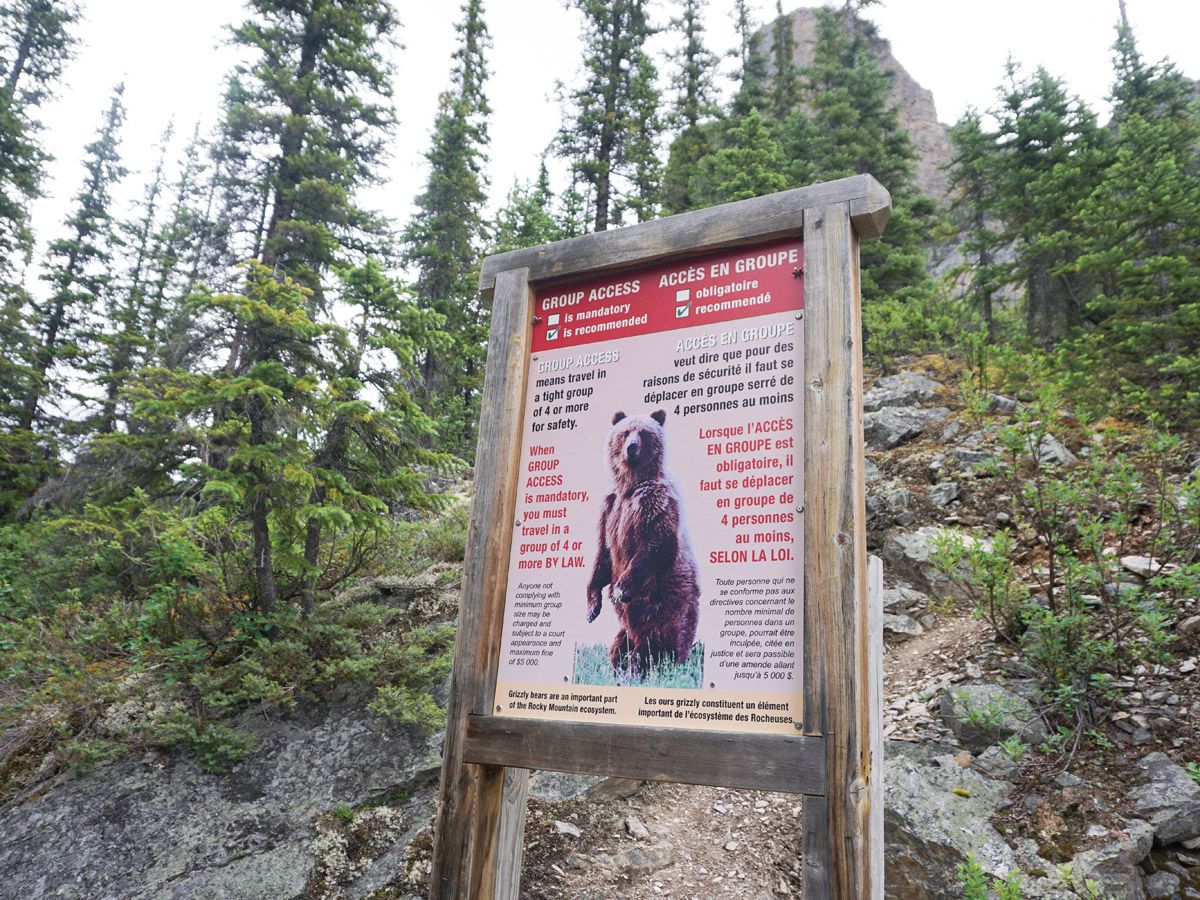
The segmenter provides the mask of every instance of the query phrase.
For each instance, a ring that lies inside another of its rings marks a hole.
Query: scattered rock
[[[635,838],[642,840],[648,840],[650,837],[650,833],[646,826],[638,819],[631,815],[626,817],[623,824],[625,831]]]
[[[989,394],[989,409],[993,411],[1007,412],[1011,412],[1015,411],[1019,404],[1017,400],[993,393]]]
[[[582,836],[580,828],[572,823],[555,819],[554,824],[556,832],[578,838]]]
[[[1178,567],[1171,564],[1164,564],[1152,557],[1135,555],[1121,557],[1120,563],[1124,569],[1143,578],[1149,578],[1161,572],[1170,572]]]
[[[546,771],[537,771],[531,775],[529,785],[529,795],[534,799],[546,802],[561,802],[582,797],[619,799],[632,795],[642,783],[636,779],[614,778]]]
[[[664,844],[658,844],[647,848],[634,846],[622,849],[613,857],[613,862],[616,868],[623,870],[632,875],[645,875],[662,870],[673,863],[673,851],[670,845]]]
[[[905,585],[899,585],[892,588],[885,589],[883,593],[883,606],[884,610],[896,612],[906,612],[924,605],[929,600],[926,595]]]
[[[1178,895],[1181,885],[1179,877],[1172,873],[1161,870],[1146,877],[1144,884],[1147,897],[1151,900],[1171,900]]]
[[[867,482],[877,481],[883,479],[883,473],[879,466],[871,460],[866,459],[864,469],[864,477]]]
[[[995,458],[992,454],[974,449],[957,448],[951,452],[955,459],[962,468],[970,471],[974,471],[989,465]]]
[[[910,372],[901,372],[897,374],[879,378],[865,395],[863,406],[864,410],[870,412],[889,407],[909,407],[933,399],[942,386],[938,383],[918,373]]]
[[[924,633],[924,628],[912,617],[906,614],[885,613],[883,615],[883,628],[885,632],[906,638],[915,637]]]
[[[970,542],[980,540],[964,532],[936,526],[926,526],[912,531],[893,535],[886,540],[882,552],[884,560],[889,564],[889,572],[905,580],[917,588],[937,596],[960,597],[963,593],[962,588],[946,575],[938,570],[931,560],[938,541],[947,538]]]
[[[1141,876],[1137,868],[1138,864],[1147,857],[1153,842],[1153,828],[1149,823],[1135,820],[1127,823],[1120,838],[1112,843],[1094,850],[1084,851],[1075,855],[1070,864],[1071,871],[1080,882],[1090,879],[1098,883],[1105,893],[1101,895],[1115,898],[1139,900],[1144,897]]]
[[[864,433],[867,447],[874,450],[889,450],[920,435],[928,425],[942,421],[950,415],[950,409],[943,407],[925,409],[885,407],[875,412],[869,412],[864,417]]]
[[[1200,837],[1200,785],[1193,781],[1186,771],[1175,763],[1165,753],[1153,752],[1138,761],[1137,766],[1147,775],[1148,783],[1135,788],[1130,794],[1138,813],[1149,816],[1154,829],[1156,843],[1163,845],[1186,841]]]
[[[1069,465],[1077,461],[1076,456],[1069,451],[1064,445],[1051,435],[1047,434],[1042,437],[1036,449],[1036,459],[1039,464],[1046,465]]]
[[[941,703],[941,716],[965,747],[974,750],[981,751],[1014,735],[1018,736],[1027,743],[1034,743],[1044,738],[1047,732],[1044,722],[1025,698],[999,685],[993,684],[970,684],[951,687],[944,692]]]
[[[955,500],[959,497],[959,487],[957,483],[953,482],[942,482],[935,485],[929,492],[929,496],[930,500],[939,506],[945,507]]]
[[[894,484],[882,485],[867,494],[866,507],[868,521],[887,517],[901,525],[910,524],[916,518],[911,509],[911,493],[907,488],[899,487]]]
[[[1180,634],[1186,635],[1190,635],[1194,633],[1200,632],[1200,614],[1186,618],[1177,624],[1176,629]]]
[[[1064,788],[1073,788],[1083,786],[1085,783],[1083,779],[1069,772],[1064,771],[1059,773],[1054,779],[1055,783]]]

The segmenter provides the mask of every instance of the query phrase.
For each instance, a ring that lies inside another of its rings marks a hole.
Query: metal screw
[[[543,322],[542,317],[534,315],[532,321],[534,325],[539,325]]]
[[[517,520],[514,524],[514,527],[520,528],[523,524],[521,520]]]
[[[802,513],[806,510],[804,505],[801,505],[796,508],[796,512],[798,513]]]
[[[569,678],[568,676],[564,676],[563,679],[564,683],[568,683],[569,682]]]
[[[503,711],[502,710],[502,707],[499,705],[496,706],[496,711],[499,712]]]
[[[796,320],[802,320],[804,317],[804,312],[803,311],[799,312],[795,315]]]
[[[803,722],[795,721],[794,720],[793,725],[796,730],[802,730],[803,726]]]
[[[803,273],[803,266],[793,268],[793,277],[801,277]]]

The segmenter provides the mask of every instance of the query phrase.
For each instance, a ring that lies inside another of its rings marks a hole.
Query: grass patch
[[[681,664],[670,661],[665,661],[656,666],[643,678],[638,678],[627,671],[615,672],[609,658],[609,648],[607,644],[575,645],[574,683],[578,685],[619,686],[637,685],[645,687],[699,689],[703,686],[703,672],[704,648],[702,643],[697,643],[692,648],[686,661]]]

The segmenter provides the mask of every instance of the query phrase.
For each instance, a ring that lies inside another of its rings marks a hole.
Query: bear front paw
[[[620,604],[625,602],[626,591],[620,585],[614,585],[611,590],[611,598],[614,604]]]
[[[599,592],[589,592],[588,599],[587,621],[590,623],[598,616],[601,610],[601,596]]]

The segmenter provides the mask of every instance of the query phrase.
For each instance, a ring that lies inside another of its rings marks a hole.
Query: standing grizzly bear
[[[599,547],[587,593],[589,623],[600,613],[604,586],[611,585],[610,597],[621,626],[611,646],[610,659],[615,672],[627,671],[642,680],[656,664],[668,659],[682,665],[688,658],[697,630],[700,592],[697,567],[682,516],[682,502],[678,485],[664,467],[666,411],[658,410],[648,415],[626,417],[625,412],[615,412],[607,442],[607,460],[613,479],[613,491],[606,496],[599,524]]]

